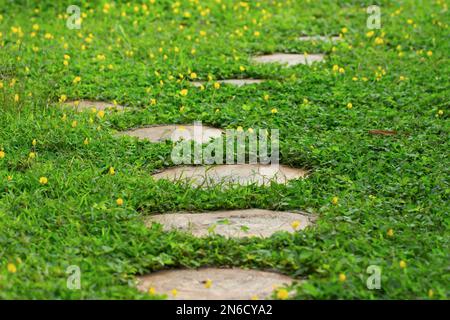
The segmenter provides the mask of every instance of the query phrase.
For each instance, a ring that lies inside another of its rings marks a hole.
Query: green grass
[[[274,270],[306,281],[290,288],[298,299],[414,299],[431,298],[448,299],[449,279],[449,194],[448,175],[450,77],[449,54],[448,1],[375,1],[382,9],[382,28],[367,38],[366,7],[374,1],[250,1],[248,9],[235,1],[180,1],[179,8],[167,0],[146,1],[148,15],[140,6],[119,1],[105,14],[102,10],[104,1],[74,1],[86,15],[80,31],[66,28],[65,6],[56,1],[0,1],[0,83],[0,147],[5,155],[0,161],[0,299],[124,299],[147,299],[153,297],[138,292],[133,286],[134,276],[168,268],[211,266],[234,266]],[[114,132],[137,126],[164,123],[191,123],[195,120],[221,128],[280,128],[282,164],[307,168],[312,172],[307,179],[266,187],[249,186],[223,191],[218,188],[203,190],[151,179],[151,173],[170,165],[171,143],[159,144],[114,137]],[[201,240],[182,233],[162,231],[160,227],[145,228],[141,219],[147,215],[182,210],[244,209],[253,207],[280,210],[301,209],[318,216],[315,227],[294,235],[279,233],[267,239],[228,240],[216,235]],[[326,63],[288,68],[250,64],[250,55],[271,52],[327,53]],[[92,114],[60,109],[58,99],[65,94],[70,100],[83,98],[112,101],[135,108],[126,113],[108,112],[102,120]],[[189,86],[189,71],[195,72],[200,80],[245,77],[269,79],[263,84],[239,88],[224,85],[216,91],[210,82],[203,91]],[[339,34],[344,26],[348,31],[337,45],[294,41],[301,34]],[[382,268],[381,290],[367,290],[367,266],[376,264]],[[67,266],[80,265],[82,290],[66,289]],[[371,129],[397,130],[398,135],[386,136],[368,134]],[[345,73],[333,72],[334,64],[345,69]],[[8,272],[7,264],[15,264],[17,272]],[[46,186],[38,183],[41,176],[49,178]],[[190,91],[185,98],[178,93],[186,87]],[[125,199],[123,207],[115,204],[118,197]],[[345,273],[347,281],[339,282],[339,273]],[[63,64],[65,54],[70,55],[68,67]],[[383,44],[375,44],[376,37],[383,37]],[[38,153],[35,159],[28,159],[31,151]],[[81,82],[73,84],[74,77],[81,76]],[[400,268],[399,261],[406,261],[406,268]],[[117,174],[107,174],[112,165]],[[32,37],[33,25],[40,26]],[[330,199],[340,198],[335,206]],[[393,228],[393,237],[386,235]]]

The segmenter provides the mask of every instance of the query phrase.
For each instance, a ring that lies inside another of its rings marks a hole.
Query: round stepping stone
[[[227,79],[225,80],[217,80],[217,82],[224,84],[228,84],[240,87],[245,85],[258,84],[263,82],[266,80],[258,79]],[[201,82],[199,81],[197,82],[191,82],[192,85],[196,87],[200,87],[200,86],[204,85],[205,82]]]
[[[222,185],[225,187],[235,184],[246,185],[252,184],[263,185],[268,185],[271,181],[286,184],[289,180],[303,178],[308,174],[305,170],[292,168],[280,165],[242,164],[234,164],[230,165],[196,166],[179,166],[167,169],[152,176],[156,179],[164,179],[176,182],[177,181],[187,182],[195,186],[205,186]]]
[[[156,294],[166,294],[168,299],[177,300],[248,300],[253,298],[260,299],[265,299],[270,298],[273,291],[278,288],[292,284],[296,280],[287,276],[273,272],[252,270],[248,270],[237,268],[224,269],[218,268],[202,268],[197,270],[191,269],[186,269],[162,271],[156,272],[149,275],[138,277],[138,282],[137,289],[143,292],[148,292],[152,287]],[[176,295],[172,294],[174,289],[176,290]]]
[[[67,106],[74,108],[78,111],[91,110],[94,108],[98,111],[103,110],[111,110],[115,109],[118,110],[122,110],[125,108],[124,107],[120,105],[116,105],[112,103],[106,102],[97,101],[85,100],[81,100],[77,101],[70,101],[63,104]]]
[[[286,64],[289,66],[294,66],[300,64],[310,65],[315,62],[319,62],[324,60],[324,54],[306,54],[308,55],[300,54],[292,54],[276,53],[274,54],[258,56],[252,58],[253,61],[259,63],[273,63]]]
[[[205,126],[201,126],[201,132],[194,134],[195,125],[162,125],[160,126],[155,126],[135,129],[127,131],[121,132],[120,135],[126,135],[155,142],[160,142],[168,140],[176,142],[182,140],[188,141],[192,140],[198,143],[206,143],[215,138],[219,138],[223,132],[221,129]]]
[[[330,37],[324,36],[302,36],[297,39],[300,41],[312,41],[331,42],[337,42],[342,40],[343,39],[338,36],[334,36]]]
[[[219,211],[204,213],[170,213],[150,216],[146,221],[146,225],[150,226],[154,223],[158,223],[162,224],[165,231],[174,230],[179,230],[191,233],[197,237],[207,236],[211,233],[228,237],[242,238],[245,237],[269,237],[276,232],[280,231],[284,231],[292,233],[305,228],[311,224],[310,218],[307,215],[299,213],[274,211],[258,209],[249,209],[247,210]]]

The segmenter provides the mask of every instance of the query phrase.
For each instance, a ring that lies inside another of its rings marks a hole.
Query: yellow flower
[[[80,82],[81,81],[81,77],[80,76],[76,76],[73,80],[73,84],[76,84]]]
[[[124,202],[122,198],[118,198],[116,201],[116,202],[118,206],[122,206]]]
[[[334,71],[332,72],[337,72],[339,70],[339,66],[337,65],[333,65],[332,70]]]
[[[212,284],[212,280],[208,279],[205,281],[204,287],[208,289],[211,288]]]
[[[243,66],[240,66],[239,68],[241,72],[245,71],[247,69]]]
[[[255,37],[259,37],[260,36],[260,32],[259,31],[255,31],[254,34]]]
[[[434,296],[434,291],[431,289],[429,289],[428,293],[428,297],[431,298]]]
[[[415,22],[411,19],[408,19],[407,22],[408,24],[412,24]]]
[[[196,79],[197,78],[197,74],[194,72],[193,71],[190,75],[191,79]]]
[[[444,112],[443,110],[438,110],[437,114],[439,115],[437,116],[441,116],[445,113]]]
[[[291,223],[291,227],[295,230],[297,230],[300,225],[300,221],[296,221],[298,220],[294,221]]]
[[[407,265],[405,261],[401,260],[399,263],[400,268],[404,269],[404,267],[405,269]]]
[[[275,108],[274,107],[271,111],[272,114],[274,114],[278,112],[279,111]]]
[[[7,268],[8,272],[11,273],[16,273],[17,271],[17,270],[16,266],[12,263],[8,263]]]
[[[214,84],[214,88],[217,89],[221,88],[219,87],[221,86],[219,82],[215,82]]]
[[[259,300],[259,297],[257,295],[253,295],[251,298],[251,300]]]
[[[71,125],[72,129],[73,128],[77,127],[78,123],[76,120],[74,120]]]
[[[63,94],[63,95],[60,96],[59,101],[60,103],[64,103],[67,99],[67,96]]]
[[[337,205],[339,200],[340,199],[336,196],[332,198],[332,201],[331,201],[333,205]]]
[[[29,154],[29,158],[32,159],[34,159],[36,157],[36,153],[34,152],[30,152]]]
[[[374,31],[370,31],[366,33],[366,37],[370,38],[371,37],[374,35]]]
[[[427,51],[427,56],[431,57],[433,54],[434,53],[430,50],[431,51]]]
[[[148,292],[150,295],[154,295],[156,292],[155,288],[154,287],[150,287],[148,291]]]
[[[400,81],[404,81],[406,78],[404,76],[400,76],[399,79]]]
[[[376,37],[374,41],[376,45],[380,45],[384,43],[384,39],[380,37]]]
[[[36,146],[37,142],[37,140],[35,139],[32,140],[32,145],[35,146]]]
[[[152,105],[156,105],[157,101],[157,100],[153,98],[150,100],[150,104]]]
[[[110,167],[109,170],[109,174],[111,175],[115,175],[115,171],[114,167]]]
[[[353,106],[352,103],[348,103],[347,106],[348,109],[352,109]]]
[[[339,276],[339,281],[341,282],[345,282],[346,280],[347,279],[345,274],[344,273],[340,273]]]
[[[183,89],[180,91],[180,95],[183,96],[187,96],[188,92],[188,90],[187,89]]]
[[[33,30],[38,31],[40,28],[41,27],[37,24],[34,24],[32,27]]]
[[[267,94],[264,95],[264,100],[267,101],[269,100],[270,96]]]
[[[48,183],[48,179],[45,177],[40,177],[39,181],[40,183],[40,184],[44,185]]]
[[[105,115],[105,111],[101,110],[99,110],[97,114],[97,115],[99,118],[103,118]]]
[[[287,290],[285,289],[281,289],[277,291],[277,298],[283,300],[287,299],[289,296],[289,294]]]
[[[339,69],[339,73],[342,73],[340,74],[345,73],[345,69],[341,67]]]
[[[0,81],[0,88],[1,90],[4,86],[3,82]]]
[[[4,151],[2,150],[0,150],[0,159],[3,159],[6,155]]]
[[[394,235],[394,231],[391,227],[389,230],[388,228],[387,235],[387,236],[392,237]]]
[[[171,292],[174,298],[175,297],[176,297],[178,293],[176,289],[173,289]]]
[[[342,33],[344,34],[348,32],[348,29],[345,27],[344,26],[341,30]]]
[[[19,102],[20,98],[19,94],[15,94],[14,96],[14,100],[15,102]]]
[[[85,138],[84,143],[83,141],[84,145],[88,145],[89,143],[89,139],[87,138]]]
[[[12,181],[13,177],[9,175],[8,174],[7,179],[8,181]]]

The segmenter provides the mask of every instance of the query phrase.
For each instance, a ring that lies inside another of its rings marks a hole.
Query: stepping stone
[[[247,185],[251,184],[264,185],[268,185],[272,181],[285,184],[290,180],[304,178],[307,173],[305,170],[292,168],[286,166],[282,166],[255,164],[233,164],[229,165],[197,166],[179,166],[170,168],[153,175],[156,180],[163,179],[169,180],[174,182],[179,181],[187,182],[195,186],[203,186],[207,187],[221,184],[225,186],[229,186],[234,184]]]
[[[311,224],[311,220],[307,215],[300,213],[274,211],[258,209],[249,209],[247,210],[219,211],[204,213],[170,213],[150,216],[146,221],[146,225],[150,226],[154,223],[158,223],[162,224],[165,231],[174,230],[179,230],[191,233],[197,237],[201,237],[209,235],[211,230],[215,234],[227,237],[243,238],[244,237],[269,237],[276,232],[280,231],[284,231],[292,233],[304,229]]]
[[[224,130],[206,126],[201,126],[201,132],[194,135],[194,125],[163,125],[159,126],[155,126],[135,129],[119,133],[119,135],[126,135],[155,142],[160,142],[170,140],[176,142],[182,139],[186,141],[193,140],[198,143],[206,143],[215,138],[219,138],[222,134]]]
[[[78,111],[92,110],[94,107],[97,111],[104,110],[111,110],[115,109],[118,110],[122,110],[125,108],[124,107],[120,105],[116,105],[112,103],[99,101],[81,100],[77,101],[70,101],[63,104],[63,105],[68,106],[74,108]]]
[[[323,61],[325,56],[322,54],[306,54],[308,55],[300,54],[294,54],[274,53],[276,54],[257,56],[252,58],[253,61],[259,63],[272,63],[287,64],[287,66],[294,66],[300,64],[310,65],[315,62]]]
[[[273,272],[250,270],[235,268],[224,269],[218,268],[202,268],[197,270],[191,269],[187,269],[160,271],[144,276],[138,277],[138,282],[137,289],[143,292],[148,292],[150,288],[154,289],[156,294],[166,294],[168,299],[177,300],[250,300],[251,298],[264,299],[270,298],[274,290],[291,284],[296,280],[287,276]],[[174,288],[177,293],[175,297],[173,294]]]
[[[331,42],[337,42],[342,40],[343,39],[338,36],[330,36],[332,37],[324,36],[302,36],[297,39],[300,41],[312,41]]]
[[[260,79],[228,79],[224,80],[218,80],[216,81],[223,84],[227,84],[234,85],[240,87],[245,85],[258,84],[263,82],[266,80]],[[191,82],[192,85],[196,87],[201,87],[199,86],[204,85],[205,82],[202,82],[198,81],[196,82]]]

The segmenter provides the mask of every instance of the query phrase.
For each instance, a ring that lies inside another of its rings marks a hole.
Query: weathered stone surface
[[[223,84],[227,84],[234,85],[240,87],[245,85],[258,84],[263,82],[266,80],[260,79],[228,79],[224,80],[218,80],[216,81]],[[205,82],[197,81],[195,82],[191,82],[192,85],[198,87],[202,86],[200,85],[205,85]]]
[[[187,182],[195,186],[202,186],[206,187],[215,185],[230,186],[235,184],[246,185],[250,184],[265,185],[270,184],[271,181],[278,183],[286,184],[289,180],[304,178],[307,174],[306,170],[293,168],[281,165],[241,164],[235,164],[231,165],[195,166],[180,166],[169,168],[152,176],[156,179],[166,179],[172,181],[178,181]]]
[[[308,41],[325,42],[337,42],[342,40],[343,39],[338,36],[319,36],[315,35],[317,36],[302,36],[297,39],[300,41]]]
[[[119,135],[126,135],[148,140],[152,142],[161,142],[166,140],[170,140],[176,142],[180,140],[188,141],[192,140],[199,143],[207,143],[212,139],[220,137],[224,130],[206,126],[201,126],[201,131],[194,131],[195,125],[162,125],[160,126],[156,126],[134,129],[119,133]]]
[[[148,292],[150,288],[154,289],[156,294],[167,294],[169,299],[180,300],[248,300],[253,298],[260,299],[265,299],[270,298],[274,290],[281,287],[292,284],[295,280],[287,276],[272,272],[242,269],[238,268],[223,269],[217,268],[202,268],[197,270],[191,269],[186,269],[162,271],[156,272],[149,275],[138,277],[138,290],[144,292]],[[176,295],[172,294],[174,289],[176,290]]]
[[[250,209],[246,210],[218,211],[203,213],[169,213],[151,216],[145,220],[148,226],[154,223],[159,223],[163,225],[164,230],[178,230],[191,233],[195,236],[200,237],[206,236],[212,233],[228,237],[234,237],[239,238],[256,236],[257,237],[269,237],[276,232],[281,231],[291,232],[292,233],[305,228],[311,224],[311,220],[306,214],[291,212],[274,211],[259,209]]]
[[[274,54],[258,56],[252,58],[253,61],[259,63],[277,63],[289,66],[294,66],[299,64],[303,64],[310,65],[315,62],[319,62],[324,60],[324,54],[294,54],[274,53]]]
[[[77,111],[81,111],[95,109],[98,111],[103,110],[111,110],[115,109],[118,110],[122,110],[125,108],[124,107],[120,105],[116,105],[112,103],[99,101],[81,100],[77,101],[71,101],[64,103],[65,106],[74,107]]]

